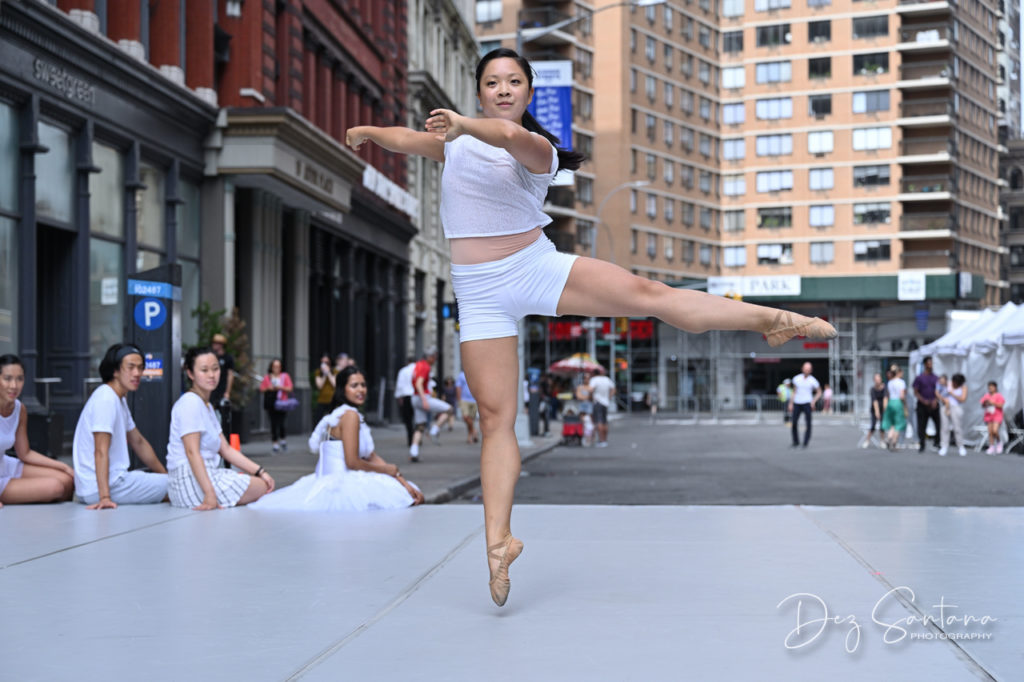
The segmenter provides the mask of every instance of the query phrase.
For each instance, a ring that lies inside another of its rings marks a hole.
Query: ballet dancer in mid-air
[[[533,95],[533,72],[527,60],[510,49],[499,48],[482,57],[476,69],[477,94],[483,117],[471,118],[443,108],[432,111],[422,132],[402,127],[359,126],[348,129],[345,142],[355,150],[368,140],[392,152],[420,155],[443,163],[440,212],[445,235],[450,240],[452,285],[459,304],[462,365],[478,407],[482,437],[481,472],[491,597],[498,606],[505,604],[509,590],[508,567],[523,550],[523,543],[510,533],[511,513],[521,462],[514,426],[518,401],[517,322],[526,315],[652,316],[685,331],[698,333],[713,329],[761,331],[773,347],[794,337],[833,338],[836,330],[824,320],[689,290],[678,289],[631,274],[621,267],[599,260],[559,252],[541,229],[552,220],[541,210],[549,185],[557,170],[580,168],[582,154],[557,148],[558,140],[539,125],[526,109]]]

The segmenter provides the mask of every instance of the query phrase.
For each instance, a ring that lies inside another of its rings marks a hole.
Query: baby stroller
[[[568,408],[563,412],[562,419],[562,445],[572,445],[581,446],[584,433],[584,426],[580,416],[574,409]]]

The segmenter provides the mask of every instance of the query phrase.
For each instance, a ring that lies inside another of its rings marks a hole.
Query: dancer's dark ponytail
[[[556,148],[558,157],[558,170],[578,170],[586,157],[581,152],[559,148],[560,139],[548,131],[539,124],[529,111],[524,111],[522,121],[523,126],[526,130],[539,134],[549,141]],[[484,68],[491,60],[502,58],[509,58],[515,60],[525,73],[529,84],[532,89],[534,72],[528,60],[510,48],[497,48],[484,55],[480,60],[476,69],[476,76],[477,92],[479,90]]]

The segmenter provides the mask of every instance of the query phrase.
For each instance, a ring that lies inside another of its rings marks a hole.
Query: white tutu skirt
[[[390,475],[363,471],[345,471],[325,475],[309,474],[287,487],[271,492],[250,505],[251,508],[264,509],[314,511],[362,511],[406,508],[412,505],[413,499],[403,485]]]

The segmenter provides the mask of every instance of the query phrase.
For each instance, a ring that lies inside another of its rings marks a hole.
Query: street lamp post
[[[642,180],[640,181],[631,181],[619,184],[607,193],[599,205],[596,214],[596,227],[591,229],[590,238],[590,254],[591,258],[597,259],[597,226],[604,227],[608,234],[611,260],[614,263],[614,243],[610,229],[603,219],[602,214],[605,206],[612,196],[624,189],[636,189],[650,185],[650,181]],[[597,356],[596,347],[596,331],[597,323],[596,318],[590,316],[588,326],[588,353],[596,360]],[[610,342],[611,346],[610,356],[613,365],[614,359],[614,342]],[[609,368],[609,375],[612,376],[613,368],[610,363]],[[612,317],[612,326],[615,323]]]
[[[585,18],[606,10],[618,7],[644,7],[665,4],[668,0],[626,0],[598,8],[586,15],[582,14],[559,21],[547,26],[531,28],[528,33],[523,31],[520,21],[517,21],[516,34],[516,52],[521,55],[524,43],[531,41],[559,30]]]

